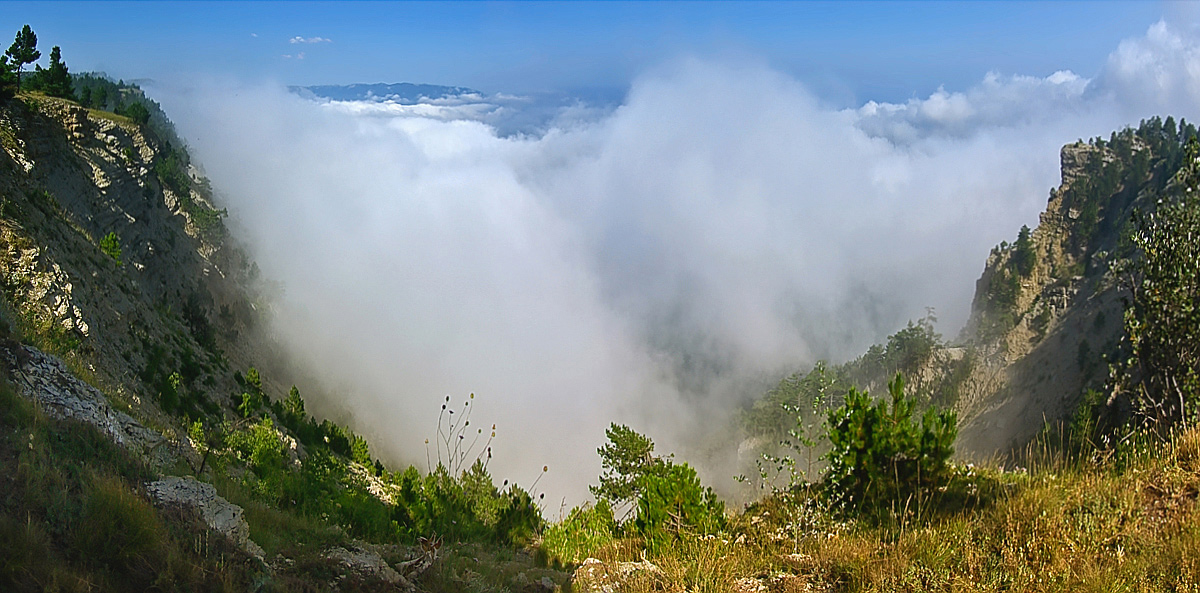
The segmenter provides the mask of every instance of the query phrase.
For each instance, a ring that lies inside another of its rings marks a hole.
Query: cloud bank
[[[456,403],[474,391],[474,422],[499,425],[492,468],[495,474],[528,485],[547,463],[551,470],[541,483],[554,501],[579,502],[600,470],[595,450],[609,421],[627,422],[653,436],[663,450],[680,450],[724,421],[716,412],[818,358],[848,358],[934,306],[950,334],[966,320],[974,284],[990,247],[1034,222],[1057,178],[1061,144],[1103,134],[1158,112],[1196,118],[1200,71],[1196,40],[1162,23],[1115,49],[1103,71],[1090,79],[1065,71],[1042,77],[989,74],[974,88],[893,104],[870,103],[852,110],[829,110],[796,79],[761,65],[684,59],[668,62],[637,79],[620,107],[579,117],[565,111],[539,134],[503,135],[469,104],[410,106],[308,101],[277,86],[216,84],[163,92],[162,99],[240,225],[263,271],[286,286],[275,329],[345,397],[325,406],[344,406],[385,457],[425,465],[425,446],[447,393]],[[710,468],[711,482],[729,483],[728,471]]]

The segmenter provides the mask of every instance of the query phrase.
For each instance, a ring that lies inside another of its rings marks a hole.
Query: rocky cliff
[[[987,457],[1019,449],[1046,426],[1069,421],[1087,390],[1105,390],[1109,364],[1120,356],[1124,334],[1123,315],[1129,280],[1124,274],[1129,258],[1137,256],[1124,240],[1135,212],[1152,210],[1160,196],[1171,190],[1172,179],[1180,165],[1184,139],[1195,132],[1189,125],[1152,118],[1137,128],[1114,133],[1110,138],[1070,144],[1061,150],[1061,184],[1052,190],[1036,229],[1023,229],[1015,244],[1003,243],[993,250],[977,283],[972,316],[959,341],[978,354],[961,401],[959,451],[970,457]]]
[[[763,448],[768,455],[796,424],[795,410],[802,410],[811,437],[817,433],[824,410],[835,408],[851,385],[880,395],[896,372],[905,375],[907,391],[926,405],[954,408],[959,417],[958,455],[970,459],[1005,458],[1020,452],[1040,431],[1069,423],[1089,390],[1099,402],[1108,397],[1110,364],[1125,357],[1124,299],[1128,294],[1130,266],[1139,256],[1126,240],[1136,212],[1152,212],[1160,198],[1173,191],[1174,178],[1182,163],[1185,140],[1197,131],[1189,124],[1154,118],[1105,138],[1069,144],[1061,149],[1061,182],[1051,193],[1036,228],[1021,228],[1013,244],[1005,241],[991,251],[977,284],[970,320],[957,339],[945,340],[935,330],[934,316],[915,321],[854,360],[838,365],[822,365],[786,378],[742,417],[750,437],[742,445],[742,460],[757,458],[744,452]]]
[[[158,416],[160,407],[218,411],[217,396],[235,391],[233,371],[250,367],[265,344],[253,339],[255,296],[251,281],[256,271],[246,256],[230,241],[204,181],[187,164],[183,153],[147,128],[110,113],[87,109],[63,100],[42,97],[10,101],[0,107],[0,271],[4,294],[3,321],[39,347],[64,358],[73,368],[146,418]]]

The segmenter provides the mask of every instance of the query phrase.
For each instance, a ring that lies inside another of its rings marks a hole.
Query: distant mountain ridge
[[[483,96],[480,91],[466,87],[425,84],[403,82],[401,83],[360,83],[341,85],[289,86],[289,90],[302,94],[310,94],[315,97],[339,101],[372,101],[379,102],[390,101],[403,104],[415,104],[430,101],[441,100],[468,95]]]

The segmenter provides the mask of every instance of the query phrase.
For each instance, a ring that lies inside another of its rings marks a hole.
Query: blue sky
[[[0,31],[12,31],[31,23],[45,48],[59,44],[72,70],[101,70],[121,78],[169,78],[217,73],[300,85],[403,81],[468,86],[491,92],[570,91],[598,90],[619,95],[640,72],[680,55],[751,57],[798,78],[831,103],[849,106],[869,100],[896,101],[927,95],[943,85],[950,89],[968,88],[989,72],[1045,76],[1063,68],[1091,77],[1121,39],[1136,36],[1174,8],[1157,2],[718,3],[404,3],[66,2],[32,3],[0,3]],[[291,42],[299,36],[313,43]]]

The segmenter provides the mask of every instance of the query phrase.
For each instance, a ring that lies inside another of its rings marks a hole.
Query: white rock
[[[190,477],[178,477],[172,476],[147,484],[147,491],[158,506],[179,506],[197,510],[205,523],[212,531],[222,534],[243,550],[262,561],[264,550],[249,538],[249,527],[244,518],[244,510],[219,496],[213,486]]]

